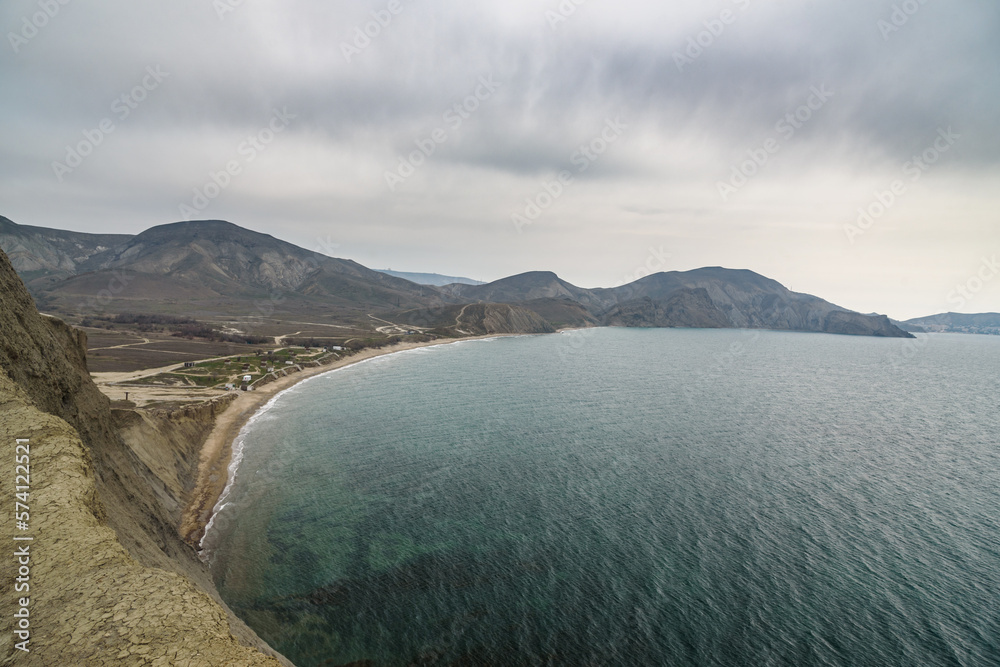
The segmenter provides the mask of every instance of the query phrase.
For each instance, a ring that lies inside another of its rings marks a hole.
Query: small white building
[[[244,375],[243,377],[243,381],[244,383],[248,383],[251,382],[252,378],[252,376],[250,375]]]

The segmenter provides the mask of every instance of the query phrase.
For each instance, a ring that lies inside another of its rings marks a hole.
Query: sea
[[[240,433],[229,486],[203,544],[220,593],[235,612],[298,667],[621,665],[734,666],[997,666],[1000,654],[1000,337],[932,333],[910,340],[764,331],[603,328],[455,343],[383,356],[304,381],[274,398]]]

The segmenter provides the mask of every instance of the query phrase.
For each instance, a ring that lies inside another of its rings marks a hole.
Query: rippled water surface
[[[306,381],[282,395],[241,434],[244,459],[206,543],[219,589],[236,612],[297,665],[790,665],[999,665],[1000,654],[1000,337],[941,335],[909,341],[771,332],[603,329],[440,346],[384,357]]]

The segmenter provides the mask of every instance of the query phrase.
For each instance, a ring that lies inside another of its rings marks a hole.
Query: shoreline
[[[229,468],[233,458],[233,446],[243,427],[276,396],[305,380],[375,358],[415,349],[455,343],[531,334],[490,334],[448,340],[417,343],[404,342],[378,349],[365,349],[354,355],[317,367],[308,367],[299,372],[275,380],[252,392],[243,392],[221,413],[215,418],[212,430],[202,446],[199,456],[197,480],[182,514],[179,532],[184,541],[198,549],[212,520],[218,503],[230,481]]]

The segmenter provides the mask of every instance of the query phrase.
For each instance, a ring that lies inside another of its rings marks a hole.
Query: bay
[[[240,435],[241,460],[231,489],[205,542],[221,595],[263,638],[301,667],[366,661],[376,665],[1000,665],[1000,464],[997,380],[1000,375],[1000,337],[925,335],[915,341],[758,331],[598,329],[443,345],[379,358],[308,380],[279,396]]]

